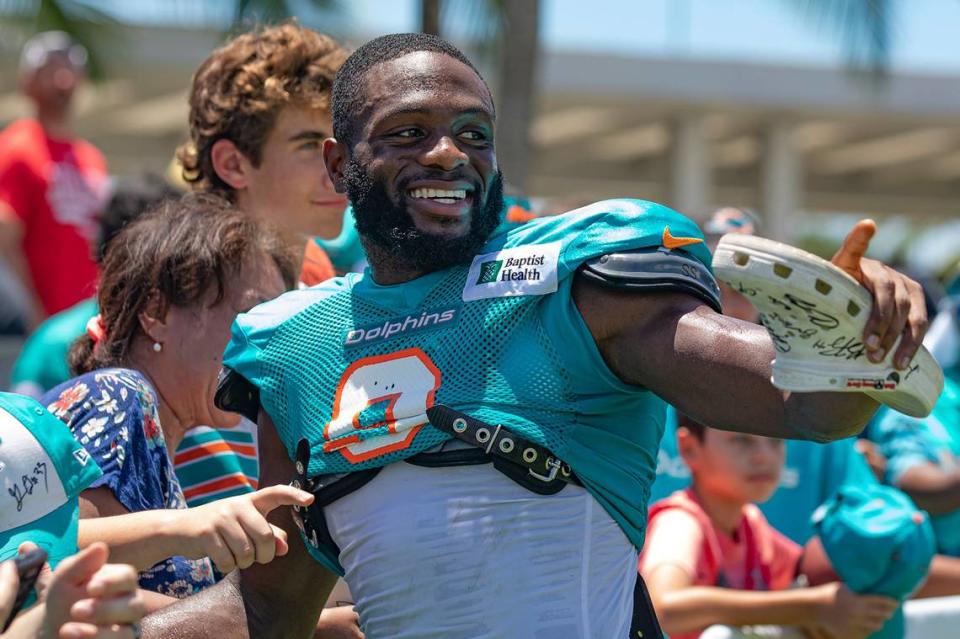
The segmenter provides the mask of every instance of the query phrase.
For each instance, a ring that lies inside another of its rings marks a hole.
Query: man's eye
[[[412,138],[416,137],[420,135],[419,129],[414,128],[410,128],[397,131],[390,135],[394,137],[407,138]]]
[[[487,138],[486,134],[480,131],[465,131],[460,134],[461,137],[471,141],[485,141]]]
[[[301,144],[299,148],[306,150],[316,150],[321,148],[321,141],[308,141]]]

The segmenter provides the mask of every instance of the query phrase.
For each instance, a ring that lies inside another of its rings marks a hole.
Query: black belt
[[[497,469],[527,488],[541,494],[553,494],[561,490],[566,483],[582,486],[580,481],[568,465],[553,454],[546,448],[517,435],[502,425],[493,426],[443,405],[437,404],[427,410],[428,419],[434,427],[480,449],[491,458]]]

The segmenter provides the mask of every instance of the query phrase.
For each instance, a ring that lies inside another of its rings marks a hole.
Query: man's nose
[[[464,165],[468,162],[468,155],[461,150],[450,136],[441,136],[436,142],[421,158],[421,164],[428,166],[437,167],[448,171]]]

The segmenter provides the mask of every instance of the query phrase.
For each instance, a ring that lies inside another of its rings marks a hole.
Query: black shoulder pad
[[[678,291],[690,294],[705,302],[718,312],[722,312],[718,285],[714,277],[707,267],[698,260],[681,252],[660,247],[640,249],[603,255],[586,262],[580,267],[580,272],[584,277],[610,287],[630,289],[641,291]]]
[[[260,405],[260,397],[258,387],[233,370],[225,367],[221,370],[215,395],[214,402],[217,407],[225,411],[238,413],[255,423],[257,422]]]

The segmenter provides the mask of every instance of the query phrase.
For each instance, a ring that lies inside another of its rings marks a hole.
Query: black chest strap
[[[546,448],[517,435],[502,425],[493,426],[438,403],[426,411],[431,425],[476,448],[450,452],[474,453],[473,458],[492,462],[495,468],[532,492],[543,495],[557,494],[567,483],[583,486],[570,466],[555,456]],[[444,456],[451,453],[438,453]]]

